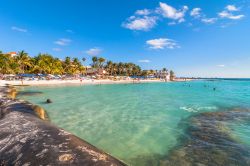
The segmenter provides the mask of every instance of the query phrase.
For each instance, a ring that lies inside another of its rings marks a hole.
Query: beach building
[[[160,70],[156,72],[155,75],[156,78],[164,79],[166,81],[170,81],[170,75],[168,71]]]
[[[15,52],[11,52],[7,53],[12,56],[11,57],[17,56],[17,53]]]
[[[93,75],[91,76],[95,75],[93,76],[99,75],[103,76],[108,74],[107,71],[101,68],[96,68],[88,67],[86,71],[87,76],[88,75]]]

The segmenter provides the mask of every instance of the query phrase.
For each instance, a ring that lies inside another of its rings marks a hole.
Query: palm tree
[[[154,75],[155,71],[151,69],[150,71],[150,75]]]
[[[117,75],[118,67],[117,63],[113,63],[112,66],[112,73],[115,75]]]
[[[124,63],[124,75],[129,76],[131,74],[132,68],[133,67],[131,63]]]
[[[14,57],[8,54],[4,54],[0,50],[0,73],[6,74],[13,73],[13,74],[18,73],[33,73],[56,74],[75,74],[79,73],[83,74],[86,70],[86,69],[79,60],[78,58],[74,58],[66,57],[64,61],[52,56],[48,54],[41,54],[41,53],[34,57],[30,57],[26,52],[22,50],[22,51],[18,52],[18,55]],[[91,66],[98,69],[106,67],[105,68],[110,75],[129,75],[127,76],[136,75],[141,75],[141,67],[133,63],[124,63],[120,62],[118,63],[114,63],[111,61],[107,61],[106,65],[104,65],[106,60],[104,58],[95,56],[91,58],[93,62]],[[84,63],[86,60],[86,58],[81,59]],[[145,71],[144,74],[148,74]]]
[[[82,65],[80,70],[83,75],[85,73],[86,75],[86,71],[87,69],[84,65],[83,67]],[[84,63],[86,60],[86,58],[84,56],[82,59],[83,63],[83,66],[84,64]]]
[[[134,76],[138,76],[140,74],[141,68],[139,66],[135,65],[132,67],[132,75]]]
[[[51,73],[54,74],[62,74],[64,70],[63,69],[62,61],[60,59],[56,58],[54,58],[53,60],[52,58],[53,64],[51,68]]]
[[[98,63],[99,63],[98,67],[101,68],[103,68],[103,65],[106,60],[104,58],[100,57],[99,59],[98,57]]]
[[[92,63],[93,61],[92,66],[93,68],[97,68],[97,66],[98,58],[95,56],[92,57]]]
[[[79,70],[81,74],[86,74],[86,67],[85,67],[81,65],[79,69]]]
[[[113,68],[112,70],[113,64],[113,62],[111,61],[107,61],[105,68],[110,75],[114,74],[113,73]]]
[[[170,70],[170,80],[173,81],[175,77],[175,75],[173,71],[174,70]]]
[[[16,60],[18,64],[20,67],[20,71],[23,73],[25,73],[25,69],[26,71],[27,67],[31,67],[32,66],[30,60],[30,58],[27,53],[23,50],[17,53],[19,54],[16,56]]]
[[[47,54],[39,54],[36,58],[35,56],[36,61],[35,65],[35,69],[40,73],[47,74],[52,74],[59,73],[57,74],[61,73],[58,71],[63,68],[57,69],[57,67],[59,62],[55,62],[59,60],[55,60],[51,55]]]
[[[71,62],[71,58],[70,57],[66,57],[64,62],[63,65],[64,69],[64,73],[71,74],[72,74]]]
[[[85,62],[86,60],[85,56],[84,58],[83,56],[82,61]]]
[[[42,69],[41,68],[38,64],[39,60],[39,57],[40,53],[39,55],[32,58],[31,57],[32,69],[31,68],[30,72],[36,74],[41,73]]]
[[[80,72],[81,63],[80,62],[78,59],[79,58],[73,58],[72,69],[73,67],[73,74],[79,74]]]
[[[0,67],[1,65],[0,69],[0,73],[3,74],[7,74],[12,73],[11,62],[11,56],[7,54],[2,54],[1,52],[0,57]]]
[[[80,66],[80,62],[78,58],[73,58],[73,64]]]
[[[120,62],[118,64],[118,71],[119,75],[121,75],[123,71],[123,64],[124,63]]]

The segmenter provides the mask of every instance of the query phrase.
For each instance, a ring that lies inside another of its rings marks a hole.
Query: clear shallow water
[[[96,85],[75,86],[31,87],[20,88],[20,90],[30,92],[38,91],[44,93],[31,96],[24,95],[19,97],[42,106],[47,110],[50,120],[55,124],[69,131],[118,158],[123,160],[127,163],[134,165],[145,165],[144,158],[152,165],[159,165],[158,161],[162,158],[166,158],[176,147],[180,146],[185,138],[189,138],[190,136],[186,129],[190,124],[189,118],[206,112],[218,112],[238,108],[250,109],[250,81],[236,81],[228,80],[226,81],[199,81],[184,83],[159,83],[137,84]],[[244,121],[238,121],[234,123],[226,122],[231,137],[238,143],[246,146],[250,146],[250,124]],[[44,101],[49,98],[52,100],[53,104],[45,104]],[[216,90],[212,90],[215,86]]]

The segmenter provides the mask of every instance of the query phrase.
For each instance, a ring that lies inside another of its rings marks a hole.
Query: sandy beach
[[[62,85],[73,84],[78,85],[101,84],[118,84],[135,83],[143,83],[160,82],[165,82],[162,80],[158,80],[160,79],[154,80],[139,80],[141,81],[135,80],[123,80],[115,81],[106,79],[100,80],[96,80],[92,79],[94,80],[81,80],[83,81],[77,80],[38,80],[40,81],[34,80],[24,80],[22,83],[20,80],[8,81],[4,80],[0,80],[0,86],[3,86],[7,84],[14,85],[22,85],[35,86],[42,85],[40,86],[55,85]]]

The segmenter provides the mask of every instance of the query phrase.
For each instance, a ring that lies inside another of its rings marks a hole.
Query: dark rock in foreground
[[[33,109],[33,106],[27,102],[5,98],[1,98],[0,101],[0,165],[125,165],[125,164],[102,151],[73,135],[53,125],[47,121],[38,118]]]

